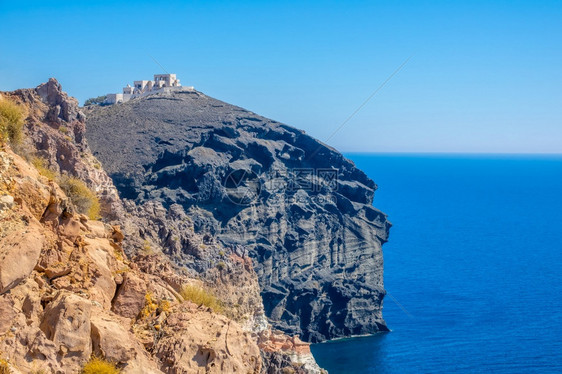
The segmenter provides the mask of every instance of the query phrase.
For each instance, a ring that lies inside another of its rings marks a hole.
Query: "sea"
[[[386,296],[384,300],[383,315],[391,332],[312,345],[312,351],[319,365],[332,373],[562,373],[562,156],[498,155],[447,155],[345,154],[379,185],[373,205],[386,213],[393,224],[388,242],[383,247]]]

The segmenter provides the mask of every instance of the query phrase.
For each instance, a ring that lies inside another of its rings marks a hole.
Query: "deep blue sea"
[[[350,339],[315,345],[311,348],[319,364],[332,373],[562,373],[562,157],[520,156],[432,156],[347,154],[350,158],[378,184],[374,205],[386,213],[393,224],[389,242],[383,246],[386,295],[383,314],[391,332],[370,337]]]

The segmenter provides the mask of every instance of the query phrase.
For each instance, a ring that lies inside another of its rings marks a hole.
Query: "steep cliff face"
[[[101,161],[123,197],[139,203],[155,201],[166,207],[179,206],[191,217],[196,232],[208,232],[230,251],[243,255],[247,251],[254,260],[266,314],[275,327],[313,342],[333,338],[387,331],[381,312],[384,293],[382,245],[387,239],[390,226],[385,214],[371,206],[376,184],[338,152],[298,130],[212,98],[196,91],[186,91],[152,96],[109,107],[90,107],[86,114],[86,136],[95,154]],[[179,237],[176,241],[164,243],[165,250],[179,261],[188,264],[201,253]],[[199,271],[214,265],[208,261],[196,261]]]
[[[84,118],[75,99],[65,94],[55,79],[34,88],[0,93],[0,100],[9,99],[25,106],[29,115],[25,122],[23,142],[16,148],[21,157],[13,153],[7,143],[0,145],[0,370],[6,359],[13,373],[44,369],[53,373],[77,372],[92,353],[117,364],[125,373],[230,372],[278,372],[285,369],[301,373],[317,373],[321,371],[314,361],[308,345],[272,330],[265,319],[256,275],[251,261],[240,248],[223,248],[211,235],[194,233],[193,222],[177,204],[166,208],[158,201],[122,202],[112,182],[90,150],[84,136]],[[96,191],[103,203],[102,217],[106,224],[76,213],[74,206],[57,184],[69,176],[77,178]],[[181,292],[188,285],[207,290],[218,298],[221,310],[217,312],[193,302]],[[192,250],[183,254],[185,267],[170,262],[168,257],[184,247]]]
[[[112,227],[75,213],[71,204],[57,184],[40,175],[34,168],[9,150],[0,149],[0,195],[6,203],[0,206],[0,354],[8,363],[12,374],[40,371],[54,373],[77,373],[92,354],[114,363],[126,373],[188,373],[203,370],[210,373],[235,372],[259,373],[263,367],[258,341],[237,322],[224,315],[182,299],[180,286],[199,282],[174,271],[174,267],[159,255],[141,256],[129,261],[122,248],[123,235],[117,226]]]

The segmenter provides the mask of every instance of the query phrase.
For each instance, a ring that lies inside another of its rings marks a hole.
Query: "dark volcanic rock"
[[[338,152],[298,130],[212,98],[194,90],[156,95],[108,107],[93,107],[87,111],[86,136],[92,149],[114,181],[122,197],[142,202],[157,200],[167,207],[178,204],[189,214],[198,232],[209,232],[225,245],[236,249],[244,246],[255,260],[267,316],[276,328],[314,342],[327,339],[387,330],[381,311],[384,296],[382,246],[387,239],[390,226],[385,214],[371,206],[376,184]],[[193,250],[187,247],[180,250],[178,256]]]

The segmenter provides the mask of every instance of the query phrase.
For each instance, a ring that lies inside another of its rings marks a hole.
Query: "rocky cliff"
[[[12,373],[27,373],[33,370],[56,373],[77,373],[85,362],[94,354],[116,364],[126,373],[197,372],[197,368],[205,368],[207,372],[241,371],[259,373],[263,365],[257,341],[235,321],[189,302],[182,302],[179,285],[197,281],[176,273],[164,258],[155,255],[129,260],[121,248],[123,236],[118,226],[112,227],[73,212],[72,205],[59,187],[42,176],[21,158],[6,150],[0,152],[0,192],[7,203],[0,205],[0,353],[9,364]],[[145,271],[155,264],[159,264],[157,272]]]
[[[0,369],[16,374],[29,372],[76,373],[94,355],[113,363],[127,373],[263,372],[272,373],[285,369],[297,373],[316,373],[320,371],[310,353],[309,345],[272,329],[265,319],[257,278],[251,260],[241,251],[223,247],[210,235],[196,234],[192,221],[178,204],[165,207],[157,200],[140,203],[121,201],[112,182],[97,159],[92,154],[84,137],[84,117],[75,100],[64,93],[56,80],[52,79],[36,88],[0,93],[0,100],[9,99],[26,108],[23,143],[15,145],[16,155],[8,144],[0,144]],[[80,214],[76,202],[59,187],[73,177],[96,192],[102,204],[101,217],[106,223]],[[171,262],[164,252],[170,253],[178,246],[191,249],[189,268]],[[200,297],[213,300],[217,307],[211,307]]]
[[[185,236],[180,217],[170,211],[182,212],[189,216],[197,233],[208,234],[228,251],[242,257],[247,254],[254,260],[266,314],[274,327],[312,342],[341,337],[387,331],[381,312],[384,295],[382,245],[387,239],[390,226],[385,214],[372,206],[376,185],[350,161],[333,149],[298,130],[212,98],[196,90],[155,95],[108,107],[89,107],[86,113],[86,136],[94,152],[116,185],[121,196],[137,206],[152,202],[162,205],[161,219],[156,219],[151,236],[178,262],[197,272],[204,272],[218,264],[219,254],[202,247],[194,247]],[[172,233],[166,227],[178,227]],[[152,222],[150,213],[144,219]]]

